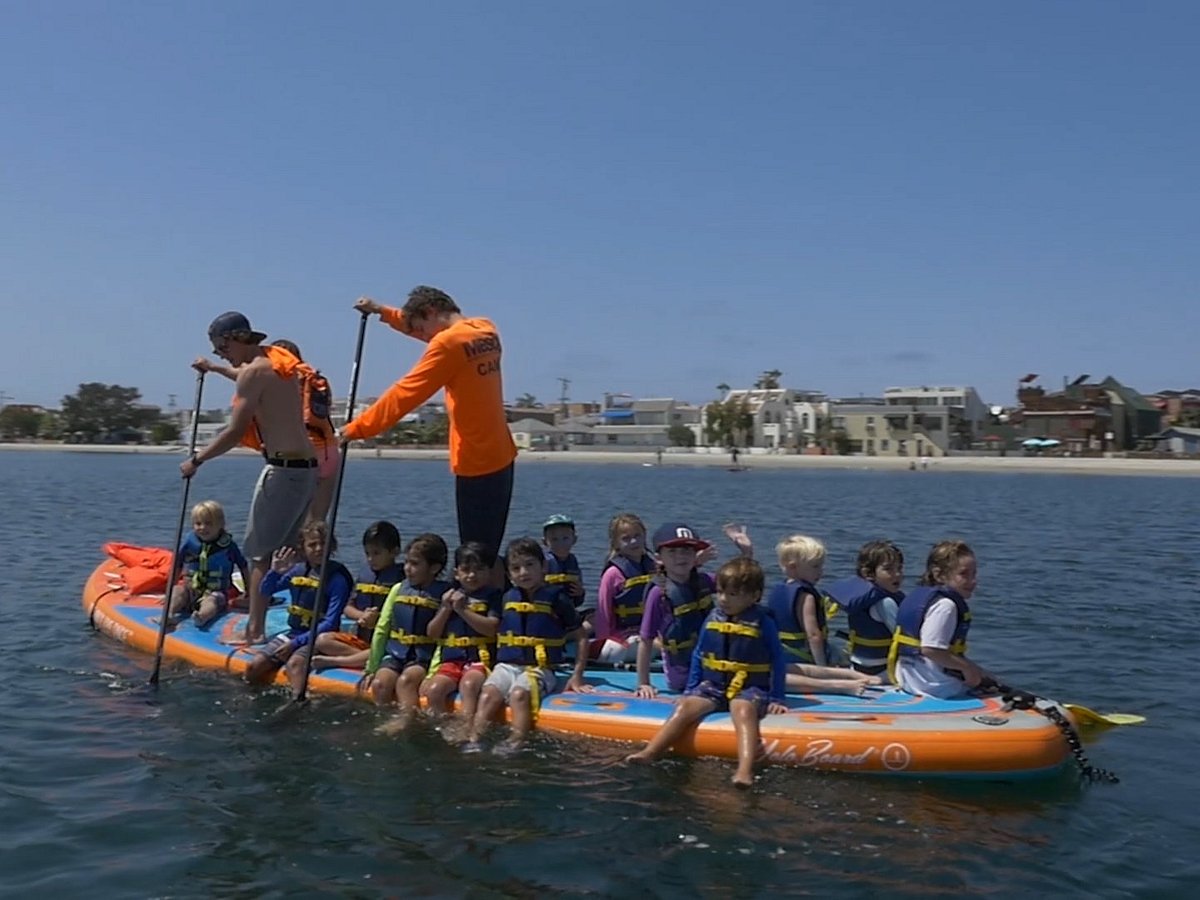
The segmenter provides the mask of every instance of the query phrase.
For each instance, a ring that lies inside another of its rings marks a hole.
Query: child
[[[824,597],[816,587],[816,583],[822,577],[827,550],[819,540],[805,535],[794,534],[779,542],[776,548],[779,564],[787,580],[773,588],[768,603],[777,624],[785,652],[792,661],[811,664],[821,667],[827,666],[827,629]]]
[[[966,657],[966,640],[971,620],[968,602],[977,585],[977,564],[975,555],[967,544],[959,540],[946,540],[935,545],[930,552],[919,586],[906,596],[897,613],[897,625],[889,661],[895,682],[907,693],[950,699],[966,696],[984,680],[999,680]]]
[[[375,676],[371,685],[375,703],[383,707],[395,700],[399,702],[400,714],[381,729],[385,733],[395,733],[405,728],[415,714],[419,704],[419,687],[426,675],[437,641],[428,631],[429,624],[441,607],[443,598],[452,586],[437,578],[445,567],[448,555],[447,544],[438,534],[424,533],[413,539],[406,548],[404,565],[405,579],[390,591],[379,617],[380,627],[375,628],[366,673]]]
[[[330,536],[325,522],[307,522],[300,530],[303,559],[291,547],[279,548],[272,556],[272,568],[263,579],[260,590],[268,597],[282,589],[287,589],[291,594],[288,610],[288,630],[270,640],[262,650],[256,651],[246,670],[245,679],[252,684],[265,683],[272,679],[279,668],[286,665],[294,697],[299,697],[303,686],[305,662],[312,620],[317,605],[316,598],[326,541],[330,544],[331,551],[336,551],[336,539]],[[317,628],[317,635],[337,629],[353,585],[352,575],[342,564],[331,558],[325,580],[325,607]]]
[[[753,783],[753,768],[760,745],[759,721],[764,715],[787,713],[784,703],[785,663],[778,632],[770,615],[758,603],[764,587],[763,569],[753,560],[741,556],[724,564],[716,574],[717,606],[705,620],[693,655],[685,693],[666,723],[644,749],[627,757],[628,762],[652,761],[677,742],[703,717],[715,711],[730,711],[737,737],[738,763],[732,782],[742,788]]]
[[[547,550],[546,557],[546,583],[552,585],[560,585],[564,587],[577,609],[583,604],[585,593],[580,566],[572,550],[577,541],[577,536],[574,521],[568,516],[561,514],[554,514],[543,524],[543,543]]]
[[[581,680],[587,656],[575,607],[560,589],[546,585],[544,554],[536,540],[527,537],[513,540],[507,548],[508,573],[514,587],[504,595],[497,641],[497,664],[484,683],[478,709],[469,729],[465,751],[476,752],[480,749],[479,740],[493,718],[507,705],[512,709],[512,733],[507,748],[518,748],[531,728],[542,698],[554,692],[558,686],[554,667],[562,662],[564,645],[569,638],[578,640],[574,672],[565,685],[565,690],[585,692],[593,690]]]
[[[495,636],[500,622],[502,592],[489,584],[497,555],[488,545],[468,541],[455,550],[455,578],[459,586],[444,595],[442,605],[428,626],[430,636],[440,638],[439,661],[436,668],[419,689],[430,712],[436,714],[444,711],[450,694],[457,689],[462,703],[462,717],[467,724],[474,718],[481,689],[496,658]]]
[[[684,523],[668,523],[655,532],[653,543],[663,574],[648,592],[637,644],[637,695],[649,698],[657,696],[657,689],[650,683],[649,672],[654,643],[657,638],[662,648],[664,673],[670,690],[682,691],[686,685],[693,651],[701,627],[712,607],[715,584],[711,577],[697,569],[698,553],[710,547],[709,543],[700,539]]]
[[[866,543],[859,550],[856,568],[857,576],[836,582],[829,588],[830,594],[846,612],[849,626],[849,656],[852,669],[866,674],[881,676],[887,671],[887,659],[896,623],[897,610],[904,595],[901,590],[904,560],[901,550],[891,541],[879,540]]]
[[[207,500],[195,505],[191,512],[193,530],[180,545],[178,553],[181,566],[181,579],[170,593],[169,624],[176,625],[190,612],[197,628],[204,629],[227,610],[230,602],[238,593],[232,578],[235,567],[241,574],[244,586],[249,584],[247,561],[225,528],[225,515],[222,507],[217,501]]]
[[[340,631],[319,635],[316,644],[316,654],[313,658],[313,668],[319,670],[336,666],[357,669],[364,668],[370,655],[370,643],[383,605],[392,587],[404,579],[404,574],[397,561],[402,546],[401,537],[395,525],[386,521],[376,521],[365,530],[362,541],[367,564],[354,586],[354,593],[344,612],[345,617],[357,622],[354,634]]]
[[[594,620],[595,639],[592,643],[592,658],[605,663],[627,663],[636,661],[638,636],[645,608],[645,598],[657,571],[657,563],[645,549],[646,529],[640,518],[630,513],[621,513],[612,519],[609,526],[610,556],[602,573],[597,598],[597,608]]]

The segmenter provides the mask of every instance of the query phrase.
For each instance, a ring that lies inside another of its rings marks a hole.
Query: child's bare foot
[[[317,655],[312,658],[312,667],[314,671],[322,671],[328,669],[337,667],[339,664],[339,658],[323,655]]]
[[[623,759],[627,763],[636,764],[649,763],[654,761],[654,757],[649,753],[647,749],[642,750],[628,755]]]
[[[406,729],[411,720],[411,716],[405,714],[401,714],[393,717],[375,729],[376,734],[392,737],[399,735]]]
[[[734,786],[743,789],[747,789],[753,786],[754,778],[752,774],[743,773],[739,771],[732,776],[731,781]]]
[[[862,696],[866,689],[867,685],[866,681],[859,681],[851,681],[833,682],[828,690],[830,693],[841,694],[851,696]]]
[[[869,686],[878,686],[883,684],[883,679],[875,675],[866,675],[864,674],[860,677],[863,683]]]

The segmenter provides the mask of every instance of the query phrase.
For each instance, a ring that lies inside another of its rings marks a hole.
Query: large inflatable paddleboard
[[[760,723],[767,757],[774,764],[816,769],[898,775],[1013,780],[1056,772],[1068,758],[1069,748],[1058,728],[1035,710],[1007,710],[999,698],[946,701],[915,697],[893,689],[879,688],[861,697],[789,695],[787,714],[768,716]],[[661,694],[652,700],[635,696],[636,676],[630,671],[589,671],[587,679],[597,690],[595,694],[555,694],[544,699],[537,726],[557,732],[632,742],[647,741],[670,715],[674,698],[658,673],[652,677]],[[127,586],[124,563],[109,558],[92,573],[83,590],[83,607],[95,629],[152,655],[156,647],[162,594],[133,594]],[[245,614],[234,612],[224,616],[203,631],[186,621],[165,638],[165,657],[241,675],[252,654],[236,642],[245,625]],[[729,714],[712,714],[674,749],[679,755],[736,757],[736,742]],[[358,697],[362,671],[334,669],[313,673],[309,687],[316,692]],[[286,611],[281,605],[268,610],[267,635],[286,630]],[[281,671],[278,683],[287,684]]]

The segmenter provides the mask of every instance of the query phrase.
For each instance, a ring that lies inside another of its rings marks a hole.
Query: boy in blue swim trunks
[[[653,761],[674,745],[705,716],[718,711],[730,711],[738,746],[738,764],[732,782],[745,788],[753,783],[753,770],[760,744],[759,720],[765,715],[787,713],[784,702],[786,666],[778,631],[769,613],[759,603],[766,582],[761,566],[753,560],[739,556],[723,565],[716,574],[717,604],[704,623],[693,655],[687,686],[672,715],[644,749],[625,758],[629,762]]]

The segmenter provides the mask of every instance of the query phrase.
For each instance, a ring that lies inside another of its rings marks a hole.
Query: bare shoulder
[[[269,360],[264,356],[252,360],[238,367],[236,383],[238,392],[243,394],[260,392],[265,380],[273,371]]]

